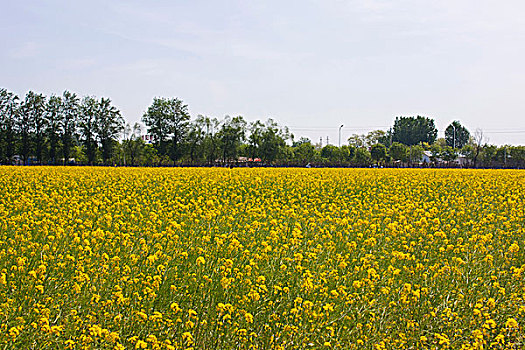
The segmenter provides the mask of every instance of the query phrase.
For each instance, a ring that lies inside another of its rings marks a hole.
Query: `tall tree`
[[[377,143],[381,143],[385,145],[385,146],[390,145],[390,132],[386,132],[382,130],[373,130],[365,134],[354,134],[348,138],[349,145],[351,145],[357,148],[362,147],[369,148],[373,145]]]
[[[386,160],[387,154],[387,150],[385,145],[381,143],[377,143],[373,145],[372,146],[370,152],[371,158],[378,164],[381,162]]]
[[[371,157],[371,155],[369,151],[365,148],[357,148],[356,151],[354,159],[355,164],[359,166],[366,166],[370,165]]]
[[[190,123],[188,129],[187,138],[188,154],[191,162],[195,162],[196,160],[201,158],[204,154],[203,143],[205,139],[206,135],[205,128],[206,128],[205,121],[202,116],[198,116],[196,120]]]
[[[431,144],[437,139],[437,130],[434,123],[434,120],[423,116],[419,116],[415,117],[396,117],[392,131],[392,142],[399,142],[409,146],[425,142]]]
[[[448,163],[449,163],[456,160],[457,156],[457,150],[452,147],[447,145],[448,146],[443,147],[441,152],[441,156],[444,161]]]
[[[16,151],[17,127],[17,122],[19,107],[19,97],[10,92],[5,89],[0,89],[0,163],[10,164]]]
[[[262,142],[264,129],[264,124],[260,120],[256,120],[250,124],[248,128],[250,133],[248,137],[248,153],[251,158],[255,158],[260,157],[259,152],[259,148]]]
[[[182,143],[187,135],[190,117],[187,105],[184,105],[182,101],[176,98],[174,99],[170,99],[168,104],[169,108],[169,112],[168,115],[170,123],[171,142],[170,153],[170,157],[174,163],[175,162],[180,159],[183,153]]]
[[[264,124],[258,120],[250,124],[250,130],[249,143],[250,155],[252,158],[259,157],[264,161],[270,163],[276,160],[283,151],[286,145],[286,140],[291,137],[287,128],[281,128],[273,119],[269,118]]]
[[[471,144],[473,149],[472,158],[473,167],[476,168],[478,165],[478,159],[483,146],[483,142],[486,142],[486,138],[482,130],[482,129],[477,128],[479,129],[476,129],[470,141]]]
[[[227,161],[236,159],[238,154],[239,148],[241,144],[245,139],[246,127],[246,122],[242,116],[232,117],[226,116],[222,122],[217,136],[220,141],[223,161]]]
[[[324,161],[327,161],[331,163],[341,162],[342,160],[342,155],[341,148],[338,147],[333,145],[328,144],[323,147],[320,151],[320,155]]]
[[[135,123],[132,128],[129,124],[126,124],[124,131],[124,138],[122,142],[122,147],[124,154],[124,165],[139,165],[139,161],[141,157],[144,153],[145,144],[141,137],[141,127],[139,123]]]
[[[461,125],[459,121],[453,121],[445,130],[445,138],[447,146],[455,148],[461,148],[466,145],[469,141],[470,137],[470,133],[465,127]]]
[[[46,131],[47,137],[49,144],[49,159],[52,164],[57,164],[57,159],[56,159],[58,151],[60,132],[61,123],[61,119],[62,99],[58,96],[52,95],[48,100],[46,106],[46,112],[45,116],[46,120]]]
[[[45,121],[44,117],[45,111],[45,97],[41,94],[37,94],[30,90],[26,95],[24,100],[21,105],[20,112],[20,118],[18,118],[18,131],[20,135],[20,153],[22,156],[24,163],[27,164],[34,144],[35,154],[39,162],[42,162],[42,157],[44,142],[44,133]]]
[[[398,142],[394,142],[390,147],[389,153],[392,159],[396,161],[406,162],[408,157],[407,147],[405,145]]]
[[[415,162],[418,163],[422,161],[423,159],[425,149],[420,145],[414,145],[408,148],[408,156],[411,163]]]
[[[44,160],[43,158],[47,126],[46,113],[46,97],[41,94],[37,94],[33,100],[34,122],[34,138],[35,155],[39,163],[42,164]]]
[[[354,146],[350,145],[344,145],[340,147],[341,151],[340,151],[342,159],[343,162],[347,163],[351,161],[354,157],[356,152],[356,148]]]
[[[141,119],[147,127],[148,133],[154,137],[156,147],[161,155],[165,155],[168,153],[170,157],[174,162],[180,158],[182,154],[181,144],[186,134],[190,116],[187,109],[187,105],[184,105],[182,101],[177,98],[168,99],[164,98],[154,98],[153,102]],[[167,151],[169,146],[169,152]]]
[[[525,168],[525,146],[511,146],[513,147],[509,147],[509,156],[511,163],[513,167],[521,169]]]
[[[219,145],[219,141],[217,136],[219,129],[220,124],[218,119],[200,115],[197,118],[197,122],[200,124],[205,133],[204,138],[202,142],[202,146],[205,159],[210,164],[214,162],[218,158]]]
[[[119,110],[115,106],[111,105],[111,100],[107,98],[101,98],[97,104],[95,124],[97,137],[102,149],[102,155],[103,163],[107,164],[112,154],[113,145],[117,140],[119,135],[123,128],[124,122]]]
[[[347,141],[348,141],[349,145],[350,145],[356,148],[368,147],[367,141],[366,139],[366,135],[354,134],[353,135],[349,137]]]
[[[66,165],[69,161],[76,136],[78,123],[79,122],[80,108],[79,99],[75,93],[72,93],[67,90],[63,92],[60,116],[60,130],[59,134],[62,145],[62,154]]]
[[[313,161],[315,156],[316,151],[314,146],[309,138],[301,137],[298,141],[294,142],[292,146],[293,156],[294,160],[303,164],[304,165]]]
[[[373,130],[369,132],[368,132],[365,138],[368,147],[370,147],[375,144],[379,143],[389,147],[390,143],[390,134],[386,132],[383,130]]]
[[[96,131],[97,129],[97,115],[99,108],[99,102],[93,97],[86,96],[83,100],[80,106],[80,110],[78,124],[81,141],[84,146],[88,162],[91,165],[95,164],[97,148],[97,135]]]
[[[495,166],[498,160],[498,153],[497,155],[498,147],[495,145],[491,145],[485,144],[485,146],[484,144],[480,153],[480,160],[483,167],[490,167]]]

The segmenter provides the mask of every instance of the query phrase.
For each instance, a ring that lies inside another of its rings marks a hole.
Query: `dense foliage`
[[[419,116],[415,117],[396,117],[392,131],[392,141],[401,143],[409,146],[419,144],[424,142],[430,144],[431,144],[437,139],[437,129],[434,124],[434,120],[423,116]]]
[[[248,122],[241,116],[225,116],[222,120],[200,115],[192,120],[183,101],[177,98],[155,98],[142,117],[146,130],[137,123],[133,126],[126,124],[119,111],[108,98],[80,97],[66,90],[62,95],[49,97],[29,91],[23,100],[5,89],[0,89],[0,164],[68,164],[154,166],[163,165],[243,165],[248,166],[271,165],[294,166],[352,166],[356,167],[383,166],[497,167],[525,168],[525,148],[520,146],[496,146],[487,144],[480,129],[472,134],[458,121],[454,121],[445,129],[445,139],[436,139],[437,133],[433,120],[426,117],[397,117],[390,131],[374,130],[365,135],[352,135],[344,146],[314,144],[304,137],[297,139],[284,127],[272,120]]]

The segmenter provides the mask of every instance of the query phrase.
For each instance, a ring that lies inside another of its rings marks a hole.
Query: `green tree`
[[[509,157],[510,165],[515,168],[519,168],[521,169],[525,168],[525,146],[512,146],[514,147],[509,147]]]
[[[250,123],[248,129],[250,133],[248,137],[248,145],[247,149],[249,157],[254,158],[259,157],[259,148],[262,142],[264,128],[264,124],[260,120],[256,120],[255,122]]]
[[[362,166],[369,166],[371,161],[371,155],[369,151],[365,148],[357,148],[356,151],[354,159],[355,165]]]
[[[63,93],[61,101],[62,101],[60,115],[60,124],[59,135],[62,145],[62,155],[64,160],[64,164],[68,164],[73,147],[75,147],[75,140],[77,136],[77,129],[79,121],[80,112],[80,104],[78,96],[66,90]]]
[[[416,162],[418,163],[422,161],[424,153],[424,149],[422,145],[414,145],[409,148],[408,149],[408,156],[411,162]]]
[[[341,149],[336,146],[332,145],[325,145],[321,150],[320,154],[324,161],[331,163],[333,163],[340,162],[342,159]]]
[[[169,116],[171,137],[170,148],[170,157],[172,160],[174,162],[181,158],[183,153],[183,150],[181,146],[187,134],[190,117],[187,105],[184,105],[181,100],[176,98],[169,100]]]
[[[472,165],[475,169],[478,166],[479,156],[481,152],[485,138],[483,131],[480,129],[476,129],[474,133],[469,141],[470,148],[471,150],[470,155],[469,153],[471,159]]]
[[[59,143],[60,134],[62,99],[58,96],[52,95],[49,99],[46,105],[46,133],[49,145],[49,159],[52,164],[57,164],[57,158]]]
[[[187,109],[187,105],[184,105],[182,101],[177,98],[165,99],[167,98],[155,98],[142,118],[142,120],[147,127],[148,133],[154,137],[156,148],[161,156],[168,154],[173,162],[177,161],[182,155],[181,145],[186,135],[190,117]]]
[[[249,145],[249,153],[252,158],[258,157],[267,163],[271,163],[277,159],[279,155],[283,153],[286,146],[286,140],[290,138],[290,135],[287,128],[282,128],[274,121],[270,118],[264,124],[258,120],[250,124],[250,136],[248,137]]]
[[[145,144],[144,147],[143,151],[143,155],[138,163],[139,165],[152,166],[160,163],[161,161],[156,148],[152,145],[150,144]]]
[[[349,144],[350,145],[356,148],[360,148],[367,147],[368,145],[365,135],[355,134],[354,134],[347,139],[347,140]]]
[[[432,144],[430,149],[431,153],[430,160],[435,164],[439,162],[442,158],[443,147],[438,143],[433,143],[435,144]]]
[[[380,143],[375,143],[377,144],[372,145],[370,152],[371,157],[373,161],[374,161],[378,164],[381,162],[385,161],[387,156],[387,150],[385,145]]]
[[[497,156],[498,147],[495,145],[490,145],[486,144],[482,146],[482,147],[479,158],[482,165],[482,166],[487,167],[492,167],[496,165],[497,161],[498,161]]]
[[[119,111],[115,106],[111,105],[111,100],[107,98],[101,98],[96,107],[95,121],[96,129],[96,136],[101,146],[103,163],[107,164],[112,155],[112,150],[114,145],[117,140],[119,135],[123,129],[124,121]]]
[[[206,135],[206,130],[205,132],[206,125],[206,121],[202,116],[198,116],[196,120],[190,123],[188,129],[187,138],[188,154],[192,163],[200,159],[204,156],[204,149],[203,145]]]
[[[239,148],[242,143],[245,139],[246,127],[246,122],[242,116],[232,117],[226,116],[224,120],[222,121],[219,132],[217,134],[218,139],[220,143],[220,147],[223,161],[227,161],[236,160],[238,155]]]
[[[24,164],[27,164],[34,144],[38,161],[41,161],[44,141],[44,125],[45,99],[43,95],[34,93],[33,91],[29,91],[25,96],[25,100],[21,103],[20,110],[20,114],[17,127],[20,138],[20,151]]]
[[[43,158],[47,127],[46,110],[46,97],[42,94],[36,94],[33,98],[32,102],[33,118],[33,135],[34,151],[38,162],[42,164],[44,160]]]
[[[509,154],[508,149],[511,146],[507,145],[504,145],[499,147],[498,146],[495,157],[495,161],[496,161],[498,166],[505,167],[507,166],[507,162]]]
[[[343,162],[347,163],[351,162],[354,157],[356,152],[356,148],[354,146],[350,145],[343,145],[340,150],[342,159]]]
[[[407,147],[403,144],[398,142],[394,142],[390,147],[389,151],[390,157],[396,161],[399,161],[406,162],[408,158],[408,154]]]
[[[145,154],[145,144],[141,137],[141,127],[139,123],[135,123],[132,128],[128,123],[124,129],[124,138],[122,142],[123,157],[123,161],[124,165],[140,165],[143,160],[142,158]]]
[[[97,151],[97,116],[99,109],[99,102],[93,97],[86,96],[83,100],[80,107],[80,111],[78,123],[81,140],[84,147],[88,163],[91,165],[95,164]]]
[[[456,160],[457,156],[457,152],[455,148],[448,146],[446,146],[442,148],[441,152],[441,156],[444,161],[448,163],[452,162],[452,161]]]
[[[465,127],[461,125],[459,121],[453,121],[445,130],[445,138],[447,146],[455,148],[461,148],[469,142],[470,137],[470,133]]]
[[[0,89],[0,163],[10,164],[16,151],[17,131],[17,119],[19,115],[19,100],[17,96],[5,89]]]
[[[434,123],[434,120],[423,116],[419,116],[415,117],[396,117],[392,131],[392,142],[399,142],[409,146],[425,142],[431,144],[437,139],[437,130]]]
[[[365,135],[354,134],[348,138],[349,145],[359,148],[361,147],[368,148],[377,143],[381,143],[386,146],[390,144],[390,133],[382,130],[374,130],[369,132]]]
[[[374,130],[369,132],[368,132],[365,138],[367,146],[370,147],[376,143],[380,143],[386,146],[388,146],[390,142],[390,138],[388,133],[383,130]]]
[[[292,147],[293,157],[294,161],[298,162],[304,165],[313,161],[315,157],[315,148],[309,139],[302,137],[298,141],[293,143]]]
[[[216,159],[217,161],[219,150],[219,144],[220,142],[217,136],[219,130],[220,122],[215,118],[199,115],[196,120],[196,121],[200,126],[204,133],[204,137],[201,144],[202,152],[204,159],[210,164],[214,163]]]

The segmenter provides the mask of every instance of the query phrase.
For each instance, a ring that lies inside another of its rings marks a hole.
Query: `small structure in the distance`
[[[154,143],[154,139],[153,135],[149,135],[145,134],[147,135],[141,135],[141,139],[147,144],[152,144]]]

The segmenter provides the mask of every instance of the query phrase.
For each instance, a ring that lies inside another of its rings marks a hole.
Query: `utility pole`
[[[320,137],[320,146],[322,149],[322,144],[323,142],[322,137]]]
[[[329,138],[327,135],[326,140],[326,145],[330,144],[329,143]]]
[[[340,125],[339,130],[339,149],[341,146],[341,130],[344,125],[342,125],[344,124]]]

